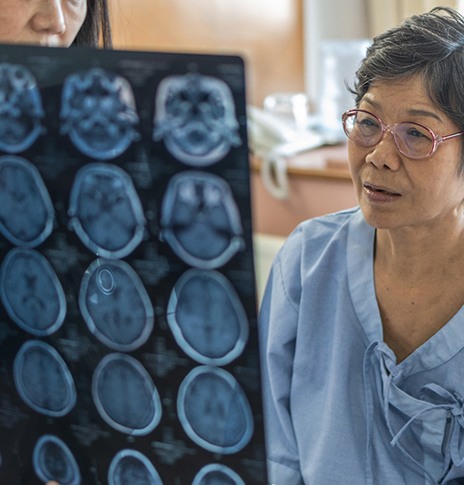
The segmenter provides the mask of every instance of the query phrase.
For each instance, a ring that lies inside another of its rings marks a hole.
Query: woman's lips
[[[389,188],[368,183],[364,183],[363,186],[364,192],[369,200],[373,202],[389,202],[397,200],[401,197],[401,194]]]

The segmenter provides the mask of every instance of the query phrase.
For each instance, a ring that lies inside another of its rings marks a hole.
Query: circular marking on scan
[[[111,462],[108,473],[108,481],[109,485],[162,485],[162,481],[157,471],[149,460],[141,453],[135,450],[125,449],[117,453]]]
[[[43,108],[39,89],[35,80],[30,71],[23,66],[6,63],[0,63],[0,150],[10,153],[18,153],[28,149],[36,140],[43,130],[41,120],[45,115]]]
[[[47,189],[37,168],[28,161],[20,157],[8,155],[0,158],[0,231],[11,243],[20,247],[30,248],[38,246],[49,236],[53,229],[54,209]]]
[[[63,323],[66,313],[66,301],[63,289],[55,272],[45,257],[37,251],[30,249],[21,249],[15,248],[7,253],[0,270],[0,297],[9,316],[19,327],[36,336],[47,336],[57,331]]]
[[[137,436],[149,434],[158,424],[161,418],[162,411],[160,398],[157,390],[150,376],[141,363],[134,358],[124,354],[114,353],[106,356],[102,359],[95,370],[92,382],[92,393],[94,402],[99,413],[104,421],[116,430],[131,435]]]
[[[170,180],[163,200],[161,217],[162,235],[172,249],[185,263],[200,269],[214,269],[227,263],[244,245],[239,211],[228,184],[218,176],[208,173],[192,171],[178,173]]]
[[[224,369],[210,366],[200,366],[195,368],[188,374],[179,387],[177,406],[179,420],[186,434],[197,444],[208,451],[215,453],[228,454],[237,453],[247,445],[253,433],[254,426],[252,412],[248,401],[241,387],[234,377]]]
[[[245,483],[237,473],[225,465],[219,464],[208,464],[201,469],[195,477],[191,485],[245,485]]]
[[[211,270],[201,270],[191,269],[184,273],[175,284],[168,303],[167,318],[169,325],[177,343],[184,351],[188,355],[199,363],[220,366],[228,364],[241,354],[248,338],[249,331],[247,318],[238,296],[232,285],[221,273]]]
[[[114,165],[98,163],[86,165],[78,171],[71,190],[68,214],[70,218],[70,225],[86,247],[99,256],[110,259],[118,259],[127,256],[139,245],[143,238],[145,226],[145,220],[141,203],[130,176],[122,169]]]
[[[239,133],[239,124],[236,118],[233,96],[230,89],[225,82],[217,78],[196,74],[167,77],[161,81],[156,94],[153,139],[157,141],[163,138],[167,150],[176,158],[182,162],[197,167],[210,165],[220,160],[230,151],[231,147],[241,145]]]
[[[72,376],[65,362],[54,348],[42,341],[30,340],[23,344],[15,357],[14,366],[14,380],[16,388],[20,396],[27,405],[36,411],[46,416],[57,417],[65,416],[72,410],[76,402],[76,390]]]
[[[129,264],[124,261],[97,259],[89,267],[85,273],[81,284],[79,296],[79,306],[83,317],[90,331],[101,342],[110,348],[122,352],[127,352],[135,350],[147,341],[152,331],[154,324],[154,310],[150,299],[139,277]]]
[[[92,68],[87,71],[71,75],[65,80],[62,95],[62,105],[60,115],[62,123],[61,134],[68,134],[73,144],[84,154],[94,159],[105,160],[119,156],[139,137],[135,127],[139,122],[135,104],[135,99],[130,84],[125,78],[99,68]]]
[[[66,444],[60,439],[53,435],[44,435],[36,443],[33,453],[33,467],[35,472],[39,479],[45,482],[53,480],[59,482],[60,485],[80,485],[81,479],[79,468],[75,458]]]

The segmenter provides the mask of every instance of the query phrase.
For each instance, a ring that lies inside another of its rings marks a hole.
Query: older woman
[[[348,160],[360,207],[306,221],[294,231],[275,260],[260,314],[265,409],[270,479],[274,484],[427,484],[464,483],[464,136],[464,17],[449,8],[441,8],[406,20],[402,25],[376,37],[358,71],[354,91],[357,106],[343,115],[343,125],[348,138]]]

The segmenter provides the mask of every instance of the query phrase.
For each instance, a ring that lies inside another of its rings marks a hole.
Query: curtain
[[[437,6],[447,6],[458,9],[461,9],[463,2],[462,0],[449,0],[445,2],[442,0],[365,0],[369,26],[369,34],[372,37],[384,31],[389,28],[399,24],[403,20],[411,15],[425,12]]]

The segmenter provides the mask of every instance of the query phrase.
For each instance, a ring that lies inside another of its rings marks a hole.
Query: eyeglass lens
[[[415,123],[409,122],[403,122],[394,126],[392,130],[395,142],[400,152],[409,157],[414,158],[420,158],[428,156],[433,151],[434,145],[434,137],[433,132],[427,128]],[[347,136],[358,145],[366,147],[370,147],[379,143],[384,133],[384,129],[379,118],[367,112],[359,111],[354,111],[344,116],[344,129]]]

